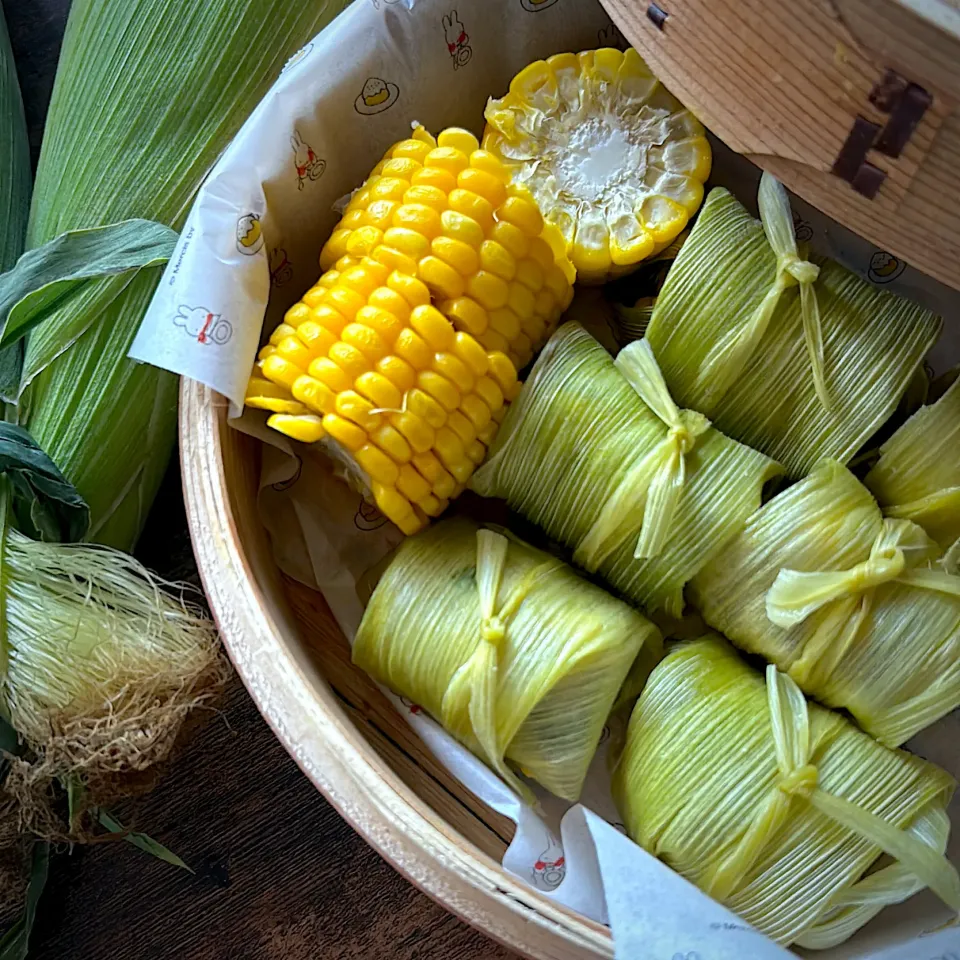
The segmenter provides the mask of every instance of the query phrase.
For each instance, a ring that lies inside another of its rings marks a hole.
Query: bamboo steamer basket
[[[279,573],[256,506],[261,462],[258,442],[227,426],[227,401],[205,386],[184,379],[180,399],[180,448],[187,515],[203,585],[232,661],[263,716],[309,778],[342,815],[394,867],[445,908],[521,955],[538,960],[579,960],[614,957],[609,929],[557,904],[499,866],[515,827],[465,789],[441,766],[368,677],[351,664],[349,646],[321,595]],[[695,0],[602,0],[616,23],[657,74],[726,144],[775,174],[799,195],[864,237],[954,287],[960,285],[960,116],[952,107],[960,92],[960,0]],[[869,98],[890,70],[933,93],[927,109],[897,160],[869,149],[865,160],[885,173],[876,196],[869,200],[831,170],[858,115],[880,124],[886,116]]]

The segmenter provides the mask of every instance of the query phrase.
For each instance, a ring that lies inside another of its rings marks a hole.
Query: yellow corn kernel
[[[334,266],[334,270],[320,278],[317,283],[318,286],[324,286],[328,288],[333,286],[334,279],[331,279],[333,273],[337,274],[335,279],[339,279],[339,275],[357,265],[361,262],[362,258],[349,255],[345,255],[338,259]]]
[[[442,500],[433,495],[428,493],[428,495],[418,500],[416,504],[428,517],[437,517],[445,510],[449,502],[448,500]]]
[[[422,305],[415,308],[411,313],[409,320],[411,327],[428,343],[432,350],[437,352],[449,350],[453,347],[455,340],[455,331],[450,321],[431,305]]]
[[[349,420],[369,433],[378,428],[381,423],[381,417],[373,412],[375,408],[368,400],[353,390],[346,390],[336,395],[335,406],[335,412],[345,419]]]
[[[280,323],[274,330],[269,339],[269,343],[275,346],[288,337],[295,334],[297,328],[286,323]]]
[[[452,353],[440,352],[435,355],[433,363],[433,369],[455,384],[460,394],[469,393],[472,389],[475,378],[467,365]]]
[[[474,464],[467,456],[464,446],[458,437],[450,428],[445,426],[438,430],[435,445],[435,450],[441,462],[459,483],[466,483],[473,471]]]
[[[507,306],[489,312],[490,327],[511,343],[521,332],[521,321],[515,312]]]
[[[267,419],[267,425],[273,429],[300,442],[311,443],[317,442],[325,436],[321,418],[310,414],[291,415],[280,413],[275,413]]]
[[[460,393],[453,383],[435,371],[429,370],[423,370],[418,373],[418,386],[441,405],[448,412],[458,408],[460,401]]]
[[[321,415],[334,412],[337,395],[324,384],[305,373],[292,384],[292,395],[311,410],[321,414]]]
[[[289,308],[284,315],[284,323],[292,327],[296,328],[301,322],[310,318],[311,310],[306,304],[299,302]]]
[[[558,303],[562,304],[565,309],[569,302],[566,298],[568,295],[572,295],[572,287],[567,281],[563,271],[554,264],[544,272],[544,282],[546,286],[554,296]]]
[[[355,386],[357,391],[372,402],[376,408],[388,410],[399,410],[402,403],[402,394],[387,378],[376,372],[371,371],[363,374],[356,379]]]
[[[432,148],[432,145],[416,139],[406,139],[396,144],[391,151],[392,156],[396,158],[405,157],[415,160],[418,164],[422,164],[427,155]]]
[[[409,409],[401,413],[390,415],[390,424],[401,433],[408,442],[416,454],[424,453],[432,449],[435,437],[435,430]]]
[[[357,312],[366,302],[366,296],[346,286],[339,284],[330,290],[324,302],[340,313],[348,322],[352,321]]]
[[[464,292],[464,280],[460,273],[448,264],[436,256],[428,255],[420,260],[418,266],[418,274],[425,284],[440,296],[447,298],[456,298]]]
[[[399,475],[396,485],[398,490],[412,502],[419,502],[431,496],[431,486],[410,463],[404,462],[399,469]]]
[[[471,393],[462,397],[460,408],[465,416],[469,419],[472,424],[475,431],[479,431],[487,425],[491,419],[491,415],[490,408],[476,395]]]
[[[503,393],[497,383],[490,376],[484,376],[477,379],[474,389],[474,393],[480,397],[487,405],[494,417],[496,417],[497,412],[503,407],[504,401]]]
[[[424,167],[435,167],[446,171],[455,177],[459,172],[467,167],[469,163],[468,155],[454,146],[437,147],[428,153],[424,163]]]
[[[324,301],[329,288],[328,286],[317,283],[314,287],[310,288],[301,298],[301,302],[308,307],[312,309],[318,306]]]
[[[444,236],[464,242],[478,251],[485,238],[483,229],[478,222],[467,215],[454,210],[448,209],[441,214]]]
[[[483,229],[486,234],[493,228],[494,207],[486,199],[472,191],[458,188],[451,191],[448,196],[448,201],[450,208],[469,217],[477,222]]]
[[[457,481],[446,469],[433,451],[415,455],[412,461],[417,470],[431,486],[435,495],[442,499],[447,499],[452,495],[457,485]]]
[[[275,352],[262,360],[262,368],[265,378],[291,389],[295,381],[303,374],[303,370],[295,364],[284,358]]]
[[[469,159],[471,167],[492,174],[505,183],[509,181],[510,177],[508,172],[501,161],[496,155],[485,149],[480,148],[471,152]]]
[[[410,186],[410,181],[402,178],[394,177],[382,177],[370,187],[371,200],[382,200],[401,201],[404,194]]]
[[[480,260],[474,247],[464,241],[444,235],[432,239],[431,248],[433,254],[441,259],[461,275],[466,276],[476,271],[480,265]]]
[[[422,164],[414,158],[399,156],[394,156],[384,164],[380,175],[387,177],[396,177],[409,181],[413,174],[422,168]]]
[[[350,323],[341,334],[341,340],[349,345],[354,347],[362,353],[373,363],[389,353],[390,349],[379,334],[369,327],[355,323]]]
[[[363,226],[366,222],[364,209],[358,207],[346,212],[339,223],[342,227],[351,231],[351,237],[353,232]],[[349,237],[346,242],[349,244]]]
[[[371,368],[371,364],[364,354],[349,344],[339,341],[328,350],[328,355],[352,381]]]
[[[439,167],[425,167],[412,176],[412,184],[419,185],[433,186],[447,194],[456,187],[456,175]]]
[[[314,378],[324,384],[335,393],[352,388],[353,380],[332,360],[327,356],[321,356],[313,360],[309,366],[308,373]]]
[[[465,451],[468,458],[476,466],[480,465],[486,457],[487,449],[483,443],[478,439],[474,439],[471,443],[466,446]]]
[[[437,137],[437,143],[439,147],[453,148],[468,156],[479,149],[479,142],[473,133],[463,128],[450,127],[443,130]]]
[[[458,187],[471,191],[487,200],[493,208],[497,208],[506,200],[507,191],[503,181],[498,177],[490,173],[471,166],[458,174],[457,181]]]
[[[553,251],[548,243],[540,236],[533,236],[530,241],[529,257],[535,261],[545,273],[549,273],[552,269],[557,268]]]
[[[371,434],[370,439],[374,444],[391,457],[396,464],[405,464],[409,462],[413,454],[411,447],[402,435],[391,425],[385,424]]]
[[[334,269],[327,270],[317,281],[316,286],[329,290],[335,285],[339,276],[339,269],[335,267]],[[340,264],[348,263],[350,266],[355,265],[355,258],[348,257],[345,255],[336,262]]]
[[[383,230],[371,225],[367,224],[353,231],[347,243],[347,251],[348,255],[359,258],[368,255],[383,239]]]
[[[276,347],[267,343],[259,352],[258,357],[259,362],[260,361],[264,360],[269,356],[276,353]]]
[[[297,401],[283,388],[279,388],[284,391],[282,395],[272,396],[265,391],[259,391],[248,385],[247,392],[244,402],[245,406],[257,409],[262,409],[277,414],[296,415],[307,414],[307,409],[304,405]],[[263,379],[261,383],[269,383],[272,388],[278,389],[278,386]]]
[[[397,293],[386,286],[380,286],[368,297],[368,305],[384,310],[398,318],[402,323],[407,321],[411,308],[407,301]]]
[[[356,424],[334,413],[324,415],[322,423],[327,434],[341,444],[348,450],[355,451],[364,445],[368,440],[366,431]]]
[[[510,351],[510,345],[506,338],[491,327],[481,335],[476,338],[479,344],[488,352],[494,351],[498,351],[506,353]]]
[[[558,308],[558,305],[551,291],[547,288],[543,288],[535,295],[534,308],[534,313],[539,316],[545,319],[551,318]]]
[[[439,306],[440,312],[449,318],[456,328],[472,335],[482,333],[487,327],[489,322],[487,312],[475,301],[468,297],[460,297],[455,299],[443,301]]]
[[[393,226],[384,233],[384,240],[386,245],[405,254],[414,260],[418,260],[429,252],[431,244],[427,236],[419,231],[406,226],[402,227]]]
[[[494,352],[489,355],[490,374],[505,395],[512,391],[517,381],[516,369],[505,354],[501,352]]]
[[[387,280],[388,287],[405,299],[410,306],[414,308],[432,303],[429,288],[415,276],[416,264],[413,271],[407,275],[396,270],[391,273]]]
[[[388,344],[393,343],[404,326],[404,322],[394,314],[368,304],[359,310],[355,318],[356,322],[372,329]]]
[[[493,411],[493,418],[498,424],[502,423],[508,409],[506,405],[501,405],[497,410]]]
[[[439,188],[425,184],[414,184],[404,194],[403,202],[407,204],[421,204],[431,207],[440,215],[447,207],[447,194]]]
[[[392,222],[392,217],[394,212],[399,205],[396,201],[386,200],[376,200],[367,207],[367,223],[371,226],[383,231],[389,228]]]
[[[530,199],[519,196],[510,196],[500,206],[497,210],[498,219],[507,221],[517,226],[529,236],[538,238],[543,229],[543,219],[535,203]]]
[[[352,232],[350,229],[338,226],[321,250],[319,263],[322,270],[327,271],[342,256],[346,253],[346,245]]]
[[[488,360],[487,353],[474,337],[459,331],[455,336],[454,341],[453,353],[466,364],[475,376],[482,376],[488,371]]]
[[[438,429],[446,423],[447,414],[445,408],[428,393],[421,389],[415,387],[406,393],[406,409],[421,419],[434,430]]]
[[[394,345],[394,353],[416,370],[427,369],[432,362],[433,351],[425,340],[414,330],[408,327],[400,332]]]
[[[511,281],[515,277],[517,269],[517,261],[505,247],[493,240],[486,240],[481,247],[480,256],[482,268],[498,276],[507,281]]]
[[[516,282],[521,283],[535,294],[540,291],[544,284],[544,272],[537,262],[529,258],[525,258],[518,261],[515,278]]]
[[[471,297],[476,300],[489,311],[506,305],[508,301],[509,289],[506,281],[492,273],[484,270],[480,270],[468,279],[467,290]]]
[[[439,213],[431,207],[424,204],[414,203],[402,203],[393,214],[393,226],[400,228],[407,228],[421,234],[430,239],[442,233],[442,223]]]
[[[512,342],[512,352],[515,358],[514,363],[515,368],[519,369],[523,369],[531,359],[534,351],[533,342],[540,342],[540,336],[535,341],[530,337],[521,332]]]
[[[468,418],[458,410],[450,413],[447,426],[455,433],[464,445],[465,448],[476,439],[476,429]]]
[[[398,478],[399,474],[398,466],[386,454],[373,444],[367,443],[352,453],[357,463],[367,474],[371,480],[386,485],[393,485]]]
[[[528,257],[530,246],[530,239],[524,231],[514,224],[504,220],[498,220],[490,232],[490,239],[498,243],[511,253],[518,260]]]
[[[391,485],[387,485],[380,483],[373,483],[372,490],[377,508],[406,535],[410,536],[418,532],[424,526],[409,501]]]
[[[413,387],[416,381],[416,371],[409,363],[397,356],[389,355],[378,361],[376,365],[377,372],[387,378],[401,394]]]
[[[402,274],[411,276],[415,275],[417,268],[417,261],[401,251],[383,244],[370,253],[372,258],[393,271],[398,271]]]
[[[306,321],[297,328],[296,338],[303,346],[311,359],[307,362],[306,370],[314,358],[325,355],[337,340],[337,336],[326,328],[312,321]],[[293,360],[291,355],[286,358]],[[281,355],[287,355],[281,350]]]
[[[535,309],[535,296],[528,287],[513,280],[508,286],[507,306],[519,317],[524,319],[530,317]]]
[[[483,427],[478,429],[478,440],[485,444],[488,448],[495,438],[499,425],[497,421],[491,418],[489,422]]]
[[[369,190],[361,188],[352,194],[344,212],[360,209],[366,209],[371,199]],[[371,183],[374,181],[371,179]]]
[[[387,268],[370,258],[365,257],[361,263],[341,273],[337,286],[346,286],[361,296],[365,300],[379,286],[383,284],[390,272]]]
[[[311,311],[310,320],[318,324],[328,330],[332,333],[338,335],[346,325],[349,320],[329,303],[321,303]]]

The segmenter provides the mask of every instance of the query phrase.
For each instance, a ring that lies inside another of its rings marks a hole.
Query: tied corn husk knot
[[[533,796],[506,761],[554,793],[570,801],[577,798],[605,722],[617,698],[641,686],[663,648],[659,631],[639,613],[578,576],[567,565],[517,540],[478,527],[466,518],[451,518],[403,541],[376,587],[354,640],[353,661],[383,684],[420,705],[528,801]]]
[[[950,825],[945,811],[956,784],[946,772],[912,755],[882,747],[836,714],[806,701],[796,683],[770,665],[765,680],[739,658],[719,636],[712,635],[676,646],[653,671],[631,717],[625,747],[614,774],[614,794],[629,836],[779,943],[823,948],[844,941],[884,907],[929,887],[952,909],[960,908],[960,878],[944,855]],[[895,861],[878,869],[873,864],[882,852]]]
[[[772,285],[746,324],[717,343],[704,362],[703,378],[708,384],[708,402],[713,402],[724,395],[759,347],[783,293],[791,287],[799,285],[803,332],[817,396],[825,409],[830,411],[831,403],[826,384],[823,338],[818,304],[814,285],[820,274],[819,266],[800,257],[789,202],[785,188],[771,174],[764,172],[761,177],[758,200],[763,229],[769,244],[776,257],[776,272]]]

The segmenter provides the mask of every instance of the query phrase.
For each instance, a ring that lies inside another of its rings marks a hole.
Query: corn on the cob
[[[573,268],[564,253],[558,232],[544,221],[527,190],[511,185],[503,163],[483,149],[470,131],[449,127],[435,138],[421,126],[410,137],[392,146],[351,200],[319,257],[323,271],[369,257],[392,270],[420,279],[428,288],[432,302],[460,331],[470,334],[486,349],[506,353],[518,370],[523,368],[548,337],[572,297]]]
[[[444,510],[448,500],[459,492],[486,453],[493,425],[519,388],[513,363],[502,352],[485,350],[470,334],[459,330],[432,305],[430,291],[423,281],[377,260],[378,247],[368,256],[343,255],[286,315],[260,354],[245,397],[247,405],[271,411],[267,425],[303,443],[326,441],[340,458],[356,468],[381,512],[409,535]]]
[[[600,282],[632,270],[640,261],[668,245],[679,234],[702,201],[703,184],[711,168],[711,151],[702,126],[656,79],[635,50],[602,49],[562,54],[532,63],[513,78],[506,96],[488,101],[483,147],[505,162],[513,184],[527,186],[547,221],[558,226],[581,282]]]
[[[957,784],[945,771],[913,755],[880,746],[837,714],[805,701],[793,681],[769,666],[766,683],[715,635],[679,645],[654,669],[632,715],[623,752],[614,775],[614,794],[629,836],[775,941],[813,948],[830,946],[846,939],[884,907],[929,887],[953,910],[960,908],[960,880],[945,854],[950,827],[946,809]],[[894,862],[871,871],[880,853],[887,853]]]

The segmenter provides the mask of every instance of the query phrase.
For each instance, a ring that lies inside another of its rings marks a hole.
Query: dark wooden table
[[[441,909],[404,880],[355,834],[313,787],[271,733],[238,680],[233,680],[220,713],[195,737],[154,792],[137,806],[137,826],[174,850],[197,871],[195,877],[146,856],[126,843],[112,843],[57,855],[40,908],[31,951],[33,960],[171,960],[294,960],[348,958],[359,960],[505,960],[513,956]],[[35,160],[38,151],[69,0],[2,0],[17,60]],[[196,580],[176,471],[170,471],[138,551],[145,562],[169,576]]]

